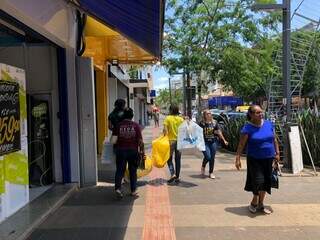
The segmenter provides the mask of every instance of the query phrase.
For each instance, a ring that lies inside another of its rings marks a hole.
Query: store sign
[[[19,91],[19,84],[14,82],[6,81],[0,81],[0,156],[13,152],[17,151],[21,149],[20,126],[20,114]]]
[[[150,90],[150,97],[156,97],[156,90]]]

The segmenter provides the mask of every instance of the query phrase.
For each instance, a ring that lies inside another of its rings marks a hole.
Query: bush
[[[246,117],[239,117],[241,118],[236,118],[228,120],[225,120],[224,126],[222,127],[222,131],[225,138],[229,143],[229,145],[223,147],[230,151],[235,152],[237,151],[237,147],[240,139],[240,133],[241,129],[244,125],[246,122]]]
[[[299,121],[304,131],[307,142],[309,146],[310,151],[314,161],[317,166],[320,166],[320,117],[316,115],[308,110],[304,112],[299,114]],[[241,129],[246,122],[246,118],[244,117],[242,118],[238,118],[229,120],[225,120],[222,127],[222,131],[226,139],[229,143],[229,146],[222,146],[231,152],[236,152],[240,137],[240,133]],[[301,139],[303,155],[303,159],[304,163],[310,165],[311,163],[309,155],[305,144],[303,139],[302,132],[301,135]],[[280,132],[283,128],[281,126],[277,125],[277,127]]]
[[[299,115],[299,121],[304,131],[305,135],[312,157],[314,161],[317,166],[320,166],[320,117],[316,115],[308,110],[304,112]],[[304,163],[310,165],[311,161],[301,132],[301,138],[303,155],[303,159]]]

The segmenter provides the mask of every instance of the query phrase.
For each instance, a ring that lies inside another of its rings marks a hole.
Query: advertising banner
[[[0,156],[13,152],[21,150],[20,123],[20,116],[19,93],[19,84],[14,82],[0,81]]]
[[[4,161],[2,160],[0,160],[0,195],[4,193],[5,191],[5,184],[4,169]]]
[[[21,135],[22,137],[27,136],[27,114],[26,95],[26,91],[25,74],[24,70],[19,68],[0,63],[0,80],[11,82],[14,82],[19,84],[19,95],[20,115],[20,129]]]
[[[23,185],[27,185],[29,181],[28,174],[28,160],[25,154],[21,152],[15,152],[4,156],[5,168],[5,180],[11,183],[16,184]]]

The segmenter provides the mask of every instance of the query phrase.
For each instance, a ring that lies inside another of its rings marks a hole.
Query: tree
[[[232,90],[236,95],[243,96],[247,101],[258,98],[267,98],[269,87],[269,80],[271,75],[275,74],[275,70],[273,62],[273,58],[274,50],[278,48],[279,42],[276,40],[261,39],[254,47],[250,48],[244,47],[239,44],[235,44],[232,46],[228,47],[223,51],[223,55],[220,63],[219,82],[224,85],[227,90]]]
[[[316,101],[319,97],[320,91],[320,34],[318,31],[317,33],[316,40],[313,46],[312,47],[305,70],[303,81],[302,95],[310,97],[315,99]],[[314,34],[310,32],[309,34]],[[303,35],[301,37],[305,36],[307,35]]]
[[[232,90],[237,90],[239,86],[237,81],[229,81],[225,77],[231,77],[235,80],[238,74],[234,71],[232,76],[225,70],[232,70],[229,64],[226,69],[222,62],[223,61],[233,64],[232,60],[236,61],[242,58],[249,58],[245,65],[238,61],[239,69],[243,70],[241,76],[245,78],[252,89],[261,89],[261,80],[251,79],[251,76],[255,77],[259,67],[253,61],[257,61],[257,57],[248,50],[257,43],[273,34],[276,25],[279,18],[279,14],[261,14],[262,18],[258,18],[248,9],[254,1],[250,0],[244,0],[238,1],[232,4],[228,1],[222,0],[168,0],[167,8],[168,16],[166,19],[165,30],[167,34],[164,40],[164,65],[168,68],[169,72],[174,72],[183,69],[187,74],[194,73],[199,75],[200,86],[202,85],[201,72],[205,71],[209,75],[209,79],[213,81],[221,77],[221,71],[224,71],[222,78],[226,87]],[[233,59],[234,54],[240,54],[239,58]],[[243,54],[240,49],[248,49]],[[269,66],[265,69],[269,70]]]
[[[169,90],[165,88],[166,89],[160,89],[158,93],[158,95],[155,100],[156,105],[160,106],[161,108],[168,109],[168,108],[170,104],[170,94]],[[182,104],[182,90],[180,89],[177,89],[173,90],[171,95],[172,97],[172,104],[176,104],[178,105]]]

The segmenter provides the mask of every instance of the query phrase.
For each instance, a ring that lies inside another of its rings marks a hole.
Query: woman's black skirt
[[[245,186],[244,190],[252,192],[254,195],[258,195],[259,191],[265,191],[271,194],[271,184],[272,170],[272,166],[273,158],[261,159],[256,159],[249,156],[247,156],[247,177]]]

